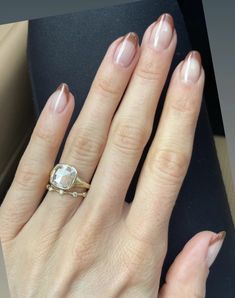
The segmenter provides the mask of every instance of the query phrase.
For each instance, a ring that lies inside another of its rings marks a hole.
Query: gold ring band
[[[84,199],[86,197],[87,193],[87,192],[80,193],[75,191],[72,192],[68,191],[60,190],[55,188],[49,184],[47,186],[47,190],[51,192],[56,192],[61,195],[62,195],[66,194],[71,196],[75,198],[76,198],[80,197]]]

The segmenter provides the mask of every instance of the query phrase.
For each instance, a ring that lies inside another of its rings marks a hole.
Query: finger
[[[1,207],[0,223],[1,237],[5,238],[14,237],[22,227],[32,216],[39,204],[46,189],[50,170],[53,166],[56,157],[74,108],[74,99],[66,84],[61,84],[57,90],[52,94],[42,112],[35,128],[28,146],[20,162],[13,182]]]
[[[139,58],[139,47],[138,36],[134,33],[130,33],[125,36],[118,39],[110,46],[97,73],[86,100],[82,109],[68,137],[60,162],[73,165],[78,170],[78,174],[81,179],[89,183],[92,176],[96,168],[106,142],[107,136],[113,116],[122,97],[134,68]],[[75,199],[71,198],[68,200],[57,200],[58,195],[52,194],[45,199],[39,211],[38,216],[40,222],[41,218],[49,215],[53,209],[53,215],[50,217],[52,221],[57,222],[57,226],[63,225],[65,220],[72,215],[83,200],[79,197]]]
[[[176,44],[176,35],[172,17],[168,15],[163,15],[153,24],[147,30],[144,37],[139,61],[120,107],[113,121],[106,147],[93,180],[91,189],[86,201],[89,210],[91,203],[95,211],[95,204],[102,204],[103,208],[99,208],[100,212],[106,212],[112,210],[109,214],[116,213],[122,208],[126,192],[135,171],[144,148],[150,136],[157,104],[172,60]],[[99,195],[95,202],[91,198],[97,194],[97,188]]]
[[[176,69],[173,75],[166,99],[159,126],[154,140],[147,156],[138,184],[135,197],[127,217],[127,223],[133,231],[141,234],[140,236],[145,238],[149,241],[154,241],[163,231],[167,233],[168,222],[174,205],[186,174],[191,157],[195,130],[201,104],[204,81],[204,72],[201,66],[201,61],[199,53],[195,52],[191,52],[186,58]],[[141,230],[137,224],[142,221]]]
[[[80,175],[86,180],[90,180],[96,167],[104,148],[111,121],[118,105],[122,97],[134,68],[138,60],[139,45],[138,44],[138,36],[134,33],[130,33],[114,42],[109,49],[98,71],[82,110],[74,126],[69,135],[61,161],[70,163],[78,166]]]
[[[180,254],[179,254],[168,272],[165,283],[159,294],[159,298],[181,298],[206,297],[206,283],[210,268],[216,259],[224,241],[225,236],[224,232],[217,234],[210,232],[203,232],[198,234],[192,239],[187,244]]]

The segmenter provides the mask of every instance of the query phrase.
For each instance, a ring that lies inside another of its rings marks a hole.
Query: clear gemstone
[[[77,175],[77,172],[75,168],[67,165],[57,165],[54,170],[53,174],[51,178],[51,184],[60,189],[67,190],[71,188],[73,188],[72,187]]]

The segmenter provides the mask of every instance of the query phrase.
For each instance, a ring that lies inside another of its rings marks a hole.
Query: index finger
[[[52,168],[72,114],[74,106],[74,99],[66,84],[61,84],[57,90],[51,95],[41,115],[33,132],[31,139],[21,160],[19,165],[13,182],[1,207],[0,214],[0,234],[1,240],[14,238],[24,225],[31,218],[41,201],[42,197],[45,192],[47,183],[49,179],[49,174]]]

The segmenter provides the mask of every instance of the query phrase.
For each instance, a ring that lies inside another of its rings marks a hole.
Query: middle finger
[[[119,212],[122,208],[124,198],[145,146],[150,136],[157,104],[166,79],[175,49],[177,39],[172,17],[168,14],[164,14],[153,24],[148,28],[144,36],[141,54],[139,62],[135,70],[123,100],[113,120],[106,147],[92,182],[91,188],[82,208],[88,207],[88,210],[97,210],[96,206],[103,205],[98,209],[109,213],[113,219],[113,212],[120,214]],[[96,196],[96,200],[92,199]]]

